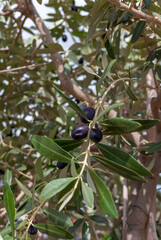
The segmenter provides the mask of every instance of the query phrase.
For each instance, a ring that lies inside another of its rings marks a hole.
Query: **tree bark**
[[[131,181],[130,184],[130,192],[126,223],[125,227],[123,231],[123,240],[157,240],[157,237],[155,229],[156,202],[156,186],[158,182],[159,175],[161,168],[161,160],[160,162],[161,153],[157,153],[155,163],[153,169],[152,168],[153,177],[146,180],[149,182],[143,183]],[[158,97],[155,90],[147,90],[147,115],[149,119],[152,113],[154,118],[160,119],[159,109],[160,107],[160,94]],[[161,141],[161,133],[160,129],[161,129],[160,123],[158,123],[155,128],[151,129],[152,130],[147,131],[147,140],[156,142]],[[143,165],[148,166],[148,165],[154,156],[144,156],[142,154],[139,160]],[[146,79],[149,85],[154,85],[152,71],[150,70],[147,75]]]

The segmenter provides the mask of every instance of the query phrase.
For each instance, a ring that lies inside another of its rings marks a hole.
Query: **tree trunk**
[[[158,182],[158,179],[161,167],[161,163],[160,159],[161,155],[159,152],[156,156],[155,163],[152,171],[154,175],[152,178],[146,179],[149,181],[145,183],[135,182],[130,181],[130,192],[128,208],[126,222],[125,227],[123,230],[123,240],[158,240],[155,229],[156,201],[156,186]],[[160,106],[159,105],[160,96],[157,96],[156,90],[152,89],[147,89],[147,115],[149,119],[152,113],[154,118],[160,119],[159,110]],[[160,123],[154,128],[150,129],[147,133],[147,137],[146,139],[150,142],[156,142],[161,141]],[[143,165],[148,166],[150,162],[154,156],[150,157],[141,155],[139,160]],[[146,78],[148,85],[155,87],[154,82],[152,69],[147,74]]]

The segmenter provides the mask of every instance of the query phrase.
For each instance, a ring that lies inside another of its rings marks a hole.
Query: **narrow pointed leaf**
[[[146,182],[145,178],[141,176],[137,173],[124,166],[117,163],[114,162],[116,161],[112,161],[107,158],[98,156],[99,155],[92,155],[93,158],[97,160],[97,161],[101,163],[113,172],[118,174],[126,178],[137,181]]]
[[[89,168],[88,169],[89,171],[98,193],[100,205],[103,211],[110,216],[116,218],[118,218],[118,214],[116,208],[116,207],[111,194],[108,188],[101,178],[95,173],[95,171]]]
[[[72,234],[65,230],[61,228],[50,224],[45,224],[42,223],[38,224],[33,225],[39,230],[44,233],[45,233],[50,236],[52,237],[66,239],[72,239],[74,238]]]
[[[91,240],[91,234],[90,227],[88,221],[85,221],[82,228],[82,240]]]
[[[85,202],[88,207],[93,208],[94,204],[94,197],[92,189],[89,187],[82,181],[81,183],[82,185],[82,190],[83,198]]]
[[[53,221],[55,224],[66,227],[70,227],[74,225],[73,224],[71,220],[67,215],[62,212],[59,212],[59,211],[47,208],[44,208],[43,211],[51,221]]]
[[[45,181],[43,173],[43,171],[41,163],[41,157],[40,157],[36,160],[35,169],[40,178],[44,181]]]
[[[127,92],[127,93],[131,100],[136,101],[138,101],[138,99],[130,87],[130,86],[125,83],[124,84],[125,88]]]
[[[82,67],[86,70],[84,71],[88,71],[87,72],[94,75],[100,78],[100,76],[95,73],[92,68],[85,66]]]
[[[149,147],[146,152],[146,154],[151,154],[156,152],[161,151],[161,142],[155,142],[157,143],[152,143],[146,144],[146,146],[150,146]]]
[[[32,194],[20,181],[16,178],[15,177],[16,182],[21,189],[25,194],[31,198],[32,198]]]
[[[140,131],[148,129],[156,125],[160,120],[158,119],[133,119],[133,121],[137,122],[142,125],[141,126],[138,130],[137,128],[137,131]]]
[[[84,218],[80,218],[82,219],[78,219],[75,223],[74,221],[73,227],[71,227],[67,230],[71,233],[72,233],[78,229],[84,220]]]
[[[4,203],[5,207],[10,223],[12,231],[12,234],[14,238],[15,227],[14,225],[15,215],[15,206],[14,197],[11,189],[9,185],[7,184],[9,183],[5,183],[4,186],[3,192],[4,196]]]
[[[112,118],[104,120],[100,122],[99,122],[105,129],[103,133],[105,135],[110,135],[121,134],[128,133],[136,131],[141,127],[141,124],[135,121],[130,120],[128,119],[116,117],[117,118]]]
[[[69,184],[76,179],[74,178],[64,178],[60,179],[57,179],[50,182],[44,187],[40,195],[40,201],[43,201],[52,197],[58,193],[62,190]]]
[[[104,217],[97,215],[93,215],[89,217],[91,218],[90,219],[98,223],[107,224],[108,222],[108,220]]]
[[[131,42],[133,43],[136,42],[141,35],[145,27],[146,23],[145,21],[139,21],[136,26],[134,30],[133,31]]]
[[[12,174],[11,170],[7,169],[4,176],[4,183],[8,183],[9,187],[11,185],[12,179]]]
[[[105,77],[108,76],[111,80],[111,74],[110,74],[112,66],[113,66],[116,61],[116,59],[115,59],[111,61],[106,67],[101,77],[98,82],[97,87],[97,93],[98,93],[103,81],[104,81]]]
[[[99,144],[98,142],[97,146],[98,148],[105,157],[106,158],[133,171],[137,173],[142,176],[153,176],[153,174],[149,171],[134,158],[134,157],[127,153],[117,148],[110,146],[105,145],[103,144]]]
[[[72,101],[69,97],[64,94],[63,91],[61,91],[54,83],[53,85],[56,90],[69,104],[76,112],[88,121],[87,117],[86,116],[76,103]]]
[[[83,140],[79,140],[75,141],[74,139],[54,139],[53,141],[62,148],[66,151],[71,151],[78,147],[84,142]]]
[[[33,137],[32,135],[31,141],[36,150],[42,154],[44,156],[51,159],[63,162],[70,163],[70,162],[72,158],[71,154],[67,152],[53,141],[52,139],[42,136],[34,135]]]
[[[124,103],[115,103],[117,104],[113,104],[109,106],[102,112],[97,116],[96,121],[96,122],[100,120],[103,116],[107,114],[112,110],[119,107],[124,105]]]

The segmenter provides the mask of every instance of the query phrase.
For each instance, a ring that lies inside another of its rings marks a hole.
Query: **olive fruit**
[[[78,11],[77,7],[74,5],[71,7],[72,12],[73,11]]]
[[[88,107],[83,110],[83,111],[85,115],[89,120],[93,120],[95,113],[95,109],[92,107]],[[83,123],[88,123],[88,121],[84,118],[81,116],[80,119]]]
[[[59,169],[63,169],[67,164],[68,163],[61,162],[57,162],[57,166]]]
[[[77,126],[72,130],[71,135],[73,139],[80,140],[86,137],[87,137],[89,128],[88,125],[81,125]]]
[[[78,62],[79,64],[83,64],[84,61],[83,57],[81,57]]]
[[[31,224],[28,230],[28,233],[32,235],[35,235],[37,232],[37,228],[35,227]]]
[[[62,41],[65,42],[67,41],[67,37],[64,33],[62,36]]]
[[[95,142],[100,142],[101,141],[103,137],[102,133],[99,128],[93,128],[95,129],[91,129],[90,135],[90,139],[94,141]]]
[[[84,111],[87,107],[87,105],[83,103],[84,104],[80,105],[81,110]]]

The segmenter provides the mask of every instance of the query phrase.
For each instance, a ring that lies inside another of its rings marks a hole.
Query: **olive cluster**
[[[87,125],[79,125],[74,128],[71,133],[72,138],[76,140],[80,140],[86,138],[88,134],[89,128],[89,126]],[[92,128],[90,134],[90,139],[94,141],[95,142],[100,142],[102,139],[102,133],[98,127],[97,123],[95,126],[95,128]],[[86,104],[82,104],[80,107],[84,113],[88,120],[93,120],[95,113],[95,109],[92,107],[87,107]],[[80,119],[82,123],[88,123],[89,125],[89,121],[88,121],[84,118],[81,116],[80,115]]]

